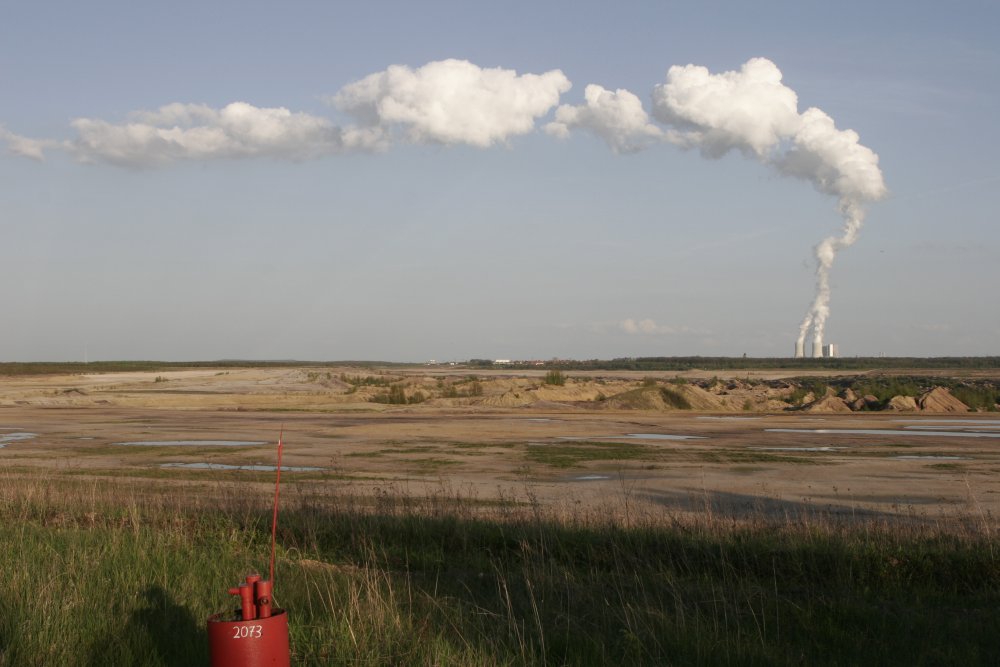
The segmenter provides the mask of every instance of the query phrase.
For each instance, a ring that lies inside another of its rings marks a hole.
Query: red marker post
[[[272,525],[272,537],[269,569],[270,579],[265,581],[256,573],[248,575],[238,587],[230,588],[228,592],[240,597],[240,608],[229,612],[210,616],[207,621],[211,667],[290,667],[290,654],[287,613],[282,609],[273,607],[272,601],[278,500],[279,499],[282,439],[279,434],[277,473]]]

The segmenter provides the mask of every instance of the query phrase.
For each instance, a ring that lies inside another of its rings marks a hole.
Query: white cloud
[[[660,325],[651,319],[636,320],[631,318],[620,321],[618,327],[627,334],[636,335],[669,335],[692,334],[703,335],[710,332],[701,331],[685,326]]]
[[[881,198],[886,192],[876,153],[859,143],[857,132],[837,129],[832,118],[818,108],[810,108],[799,114],[796,93],[782,83],[782,74],[774,63],[764,58],[755,58],[746,62],[739,70],[712,74],[707,68],[693,65],[673,66],[668,70],[666,82],[655,87],[653,94],[653,114],[659,121],[677,127],[676,139],[682,146],[699,148],[706,157],[720,157],[734,148],[754,157],[786,174],[809,180],[819,190],[856,204]]]
[[[389,128],[399,125],[410,141],[420,143],[465,144],[485,148],[534,131],[536,119],[546,114],[557,105],[561,94],[569,90],[571,83],[561,71],[553,70],[540,75],[532,74],[518,75],[514,70],[481,68],[467,61],[450,59],[429,63],[416,69],[401,65],[395,65],[343,87],[331,100],[334,105],[371,127]]]
[[[123,124],[92,118],[79,118],[70,123],[78,135],[67,147],[84,162],[102,161],[124,166],[140,167],[161,165],[182,160],[234,159],[263,157],[298,161],[352,151],[384,150],[390,146],[392,128],[401,126],[411,142],[464,143],[485,148],[533,130],[535,121],[557,105],[561,94],[570,88],[570,82],[558,69],[546,73],[517,75],[513,70],[480,68],[466,61],[448,60],[429,63],[415,70],[398,64],[344,87],[332,98],[336,106],[357,118],[361,125],[340,127],[327,118],[280,107],[258,107],[245,102],[235,102],[218,109],[202,104],[172,103],[151,111],[133,112]],[[32,148],[20,138],[0,134],[14,148],[25,154]]]
[[[628,90],[620,89],[613,92],[591,83],[585,89],[585,103],[579,106],[563,105],[557,109],[554,122],[549,123],[545,128],[548,133],[559,138],[566,138],[571,128],[583,128],[593,132],[605,140],[611,149],[617,153],[635,152],[660,139],[665,135],[660,128],[652,124],[639,98]]]
[[[695,65],[673,66],[668,70],[666,83],[657,85],[653,92],[653,115],[662,122],[677,127],[685,144],[699,147],[706,156],[718,157],[735,148],[762,158],[778,146],[782,139],[791,136],[798,127],[797,94],[782,84],[782,73],[770,60],[756,57],[748,61],[738,70],[712,75],[707,68]]]
[[[782,173],[810,180],[819,191],[853,201],[871,201],[880,199],[886,195],[886,189],[878,163],[878,156],[869,148],[860,144],[858,134],[852,130],[837,130],[832,118],[818,108],[809,108],[801,115],[800,124],[793,138],[794,147],[774,162]]]
[[[264,157],[303,160],[356,148],[371,148],[378,144],[377,134],[340,129],[324,118],[304,113],[294,113],[283,107],[271,108],[259,107],[243,102],[234,102],[220,109],[194,104],[171,104],[154,111],[132,113],[129,123],[115,124],[97,119],[80,118],[71,123],[79,134],[71,149],[83,161],[104,161],[127,166],[152,166],[182,160]]]
[[[6,143],[8,152],[15,155],[40,161],[44,161],[44,150],[55,145],[55,142],[44,140],[37,140],[24,137],[13,133],[7,130],[4,126],[0,125],[0,142]]]

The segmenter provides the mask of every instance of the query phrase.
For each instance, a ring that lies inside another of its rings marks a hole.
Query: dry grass
[[[540,506],[527,485],[520,494],[481,499],[445,484],[432,493],[415,497],[391,485],[364,496],[306,484],[288,487],[280,527],[275,599],[289,611],[295,664],[420,664],[487,665],[526,664],[989,664],[1000,650],[1000,563],[994,550],[995,520],[985,512],[966,521],[843,518],[816,512],[781,518],[764,511],[737,516],[718,512],[707,498],[701,512],[677,514],[635,498],[627,488],[603,507]],[[179,487],[146,480],[111,483],[68,478],[50,479],[6,473],[0,480],[0,531],[7,546],[0,554],[7,594],[0,603],[0,665],[204,664],[207,654],[204,618],[232,606],[224,591],[250,569],[265,571],[269,539],[269,496],[224,476]]]

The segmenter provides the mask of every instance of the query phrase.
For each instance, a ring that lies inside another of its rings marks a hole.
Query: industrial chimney
[[[795,347],[795,351],[794,358],[804,358],[804,344],[805,346],[804,340],[797,340]]]
[[[822,353],[823,344],[821,335],[816,335],[813,340],[813,358],[822,358],[823,354]]]

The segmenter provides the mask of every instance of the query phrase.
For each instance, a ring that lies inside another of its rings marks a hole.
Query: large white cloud
[[[564,138],[568,136],[570,129],[578,128],[586,129],[600,136],[617,153],[634,152],[662,139],[664,134],[660,128],[652,124],[639,98],[628,90],[620,89],[612,92],[596,84],[589,84],[584,91],[585,103],[581,105],[562,105],[557,109],[554,121],[545,126],[546,131],[553,136]]]
[[[344,87],[330,100],[340,109],[354,116],[368,126],[385,128],[400,127],[410,141],[449,144],[465,144],[485,148],[534,131],[536,121],[558,104],[561,95],[572,86],[562,71],[554,70],[539,74],[518,74],[513,70],[497,68],[482,68],[467,61],[450,59],[432,62],[416,69],[396,64]]]
[[[859,143],[859,136],[853,130],[838,130],[830,116],[815,107],[799,114],[797,94],[782,83],[782,74],[774,63],[764,58],[755,58],[746,62],[739,70],[712,74],[704,67],[692,65],[674,66],[668,70],[666,82],[655,87],[653,93],[653,114],[658,120],[676,127],[675,141],[685,146],[699,148],[707,157],[718,157],[735,148],[784,173],[809,180],[818,190],[857,203],[879,199],[885,195],[885,188],[876,153]]]
[[[342,152],[380,150],[390,146],[395,126],[403,129],[409,141],[488,147],[534,130],[536,119],[548,113],[571,84],[561,71],[519,75],[512,70],[482,68],[463,60],[443,60],[429,63],[415,70],[398,64],[343,87],[332,99],[335,105],[355,118],[358,125],[338,126],[328,118],[281,107],[258,107],[245,102],[235,102],[218,109],[206,105],[173,103],[152,111],[133,112],[123,124],[95,118],[78,118],[71,123],[78,136],[67,145],[77,158],[86,162],[102,161],[132,167],[157,166],[180,160],[232,159],[262,157],[292,160],[305,160]],[[0,133],[12,149],[27,154],[32,148],[21,138]]]
[[[662,122],[678,128],[682,142],[701,149],[706,156],[718,157],[735,148],[758,157],[764,157],[779,146],[780,142],[794,133],[798,126],[797,95],[782,83],[782,74],[772,62],[763,58],[755,58],[746,62],[739,70],[713,74],[705,67],[693,65],[669,67],[666,82],[655,87],[653,93],[653,115]]]
[[[97,119],[81,118],[71,122],[79,135],[72,145],[73,152],[84,161],[105,161],[126,166],[151,166],[179,160],[262,157],[303,160],[355,148],[367,148],[376,144],[379,138],[370,132],[341,129],[324,118],[304,113],[295,113],[281,107],[273,108],[257,107],[244,102],[234,102],[220,109],[194,104],[169,104],[155,111],[133,113],[128,123],[116,124]]]

